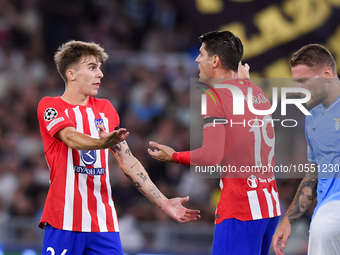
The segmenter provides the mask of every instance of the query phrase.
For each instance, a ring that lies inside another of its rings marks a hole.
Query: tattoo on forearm
[[[112,149],[116,154],[121,151],[121,145],[119,144],[117,144],[111,147]]]
[[[115,157],[119,157],[121,160],[122,158],[120,154],[121,149],[121,145],[119,144],[112,146],[111,149],[113,152],[115,156]]]
[[[129,174],[125,173],[126,176],[130,181],[143,195],[147,197],[146,193],[144,192],[142,188],[142,184],[139,182],[134,180]],[[158,189],[153,183],[149,188],[149,190],[156,199],[162,198],[161,192]],[[147,181],[148,177],[142,172],[141,172],[136,175],[142,178],[143,182]]]
[[[125,174],[130,181],[137,189],[141,191],[142,185],[138,182],[134,181],[132,177],[130,175],[126,174]]]
[[[127,154],[130,156],[131,155],[130,150],[131,149],[126,149],[125,152]]]
[[[137,162],[131,166],[131,169],[139,163]]]
[[[144,183],[147,179],[147,175],[146,177],[143,172],[136,174],[141,177]]]
[[[291,213],[293,214],[288,215],[288,220],[290,224],[292,224],[296,221],[298,221],[296,220],[302,216],[300,215],[295,213]]]
[[[301,182],[301,183],[297,191],[291,206],[289,208],[286,214],[291,225],[293,223],[303,215],[308,209],[312,203],[316,198],[317,179],[315,178],[304,178]]]
[[[155,185],[151,185],[149,189],[156,198],[161,198],[161,193],[160,192]]]

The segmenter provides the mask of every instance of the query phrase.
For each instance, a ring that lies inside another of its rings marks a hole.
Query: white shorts
[[[327,203],[321,206],[318,210],[313,219],[311,224],[308,248],[308,255],[340,255],[340,200],[336,200]]]

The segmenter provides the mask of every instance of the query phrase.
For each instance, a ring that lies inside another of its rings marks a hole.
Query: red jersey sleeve
[[[105,102],[105,106],[108,107],[109,110],[108,111],[110,114],[109,119],[113,121],[114,125],[112,127],[113,129],[109,128],[111,129],[107,132],[111,132],[116,128],[120,126],[120,119],[118,114],[116,110],[110,101],[106,99],[101,99]],[[110,126],[111,128],[111,125]]]
[[[190,165],[190,151],[184,151],[182,152],[177,152],[173,153],[172,158],[174,161],[175,162],[179,164]]]
[[[192,151],[175,152],[172,157],[175,162],[181,164],[190,165],[213,165],[220,164],[223,158],[224,153],[225,139],[225,125],[221,124],[223,121],[223,111],[222,106],[220,101],[213,100],[212,97],[205,93],[207,96],[207,114],[203,116],[204,120],[203,133],[203,142],[202,147]],[[214,119],[220,119],[219,124],[214,123]]]
[[[70,126],[75,126],[75,123],[72,122],[65,112],[64,108],[55,98],[49,97],[45,97],[39,102],[37,113],[40,126],[46,133],[52,137],[59,131],[64,128]]]

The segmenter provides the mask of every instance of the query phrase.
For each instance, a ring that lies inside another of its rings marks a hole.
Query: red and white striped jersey
[[[227,80],[222,84],[229,85],[229,88],[217,88],[206,93],[206,112],[203,116],[205,122],[203,132],[204,141],[202,147],[190,152],[190,164],[198,166],[213,166],[220,165],[221,169],[225,169],[220,182],[221,192],[220,200],[216,210],[216,224],[220,223],[225,219],[235,218],[244,221],[275,217],[281,215],[280,204],[273,169],[275,162],[274,151],[275,137],[271,115],[255,115],[249,109],[247,103],[248,88],[252,88],[252,100],[254,108],[258,110],[267,110],[271,108],[271,104],[265,94],[259,87],[248,80],[238,80]],[[244,114],[234,114],[235,101],[243,103]],[[218,162],[212,162],[216,155],[222,155]],[[264,167],[272,166],[271,172],[264,172]],[[216,120],[222,124],[216,124]]]
[[[42,227],[47,223],[56,228],[65,230],[87,232],[109,232],[119,231],[117,215],[112,198],[109,176],[108,157],[108,149],[103,150],[81,151],[70,148],[65,143],[54,137],[57,132],[66,127],[70,126],[75,127],[77,131],[95,137],[100,137],[96,125],[103,124],[106,132],[112,132],[119,124],[119,117],[116,111],[112,105],[108,100],[90,97],[87,106],[69,104],[63,100],[59,97],[46,97],[41,100],[38,107],[38,115],[40,130],[44,145],[44,152],[50,171],[50,185],[45,205],[39,226]]]

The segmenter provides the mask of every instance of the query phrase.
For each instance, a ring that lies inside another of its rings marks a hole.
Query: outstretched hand
[[[149,148],[148,151],[148,152],[151,156],[153,158],[160,161],[164,161],[173,162],[172,156],[175,151],[170,147],[165,145],[159,144],[156,142],[150,141],[149,144],[150,146],[156,148],[153,150]]]
[[[109,133],[106,132],[103,125],[97,125],[97,126],[99,130],[99,134],[100,140],[101,138],[103,142],[103,146],[106,148],[113,146],[120,143],[126,139],[128,137],[129,133],[130,132],[127,132],[125,128],[120,128],[119,130],[115,130]]]
[[[161,208],[164,212],[172,218],[180,223],[185,223],[189,221],[196,220],[200,218],[200,214],[199,216],[200,211],[198,210],[192,210],[185,207],[181,204],[186,202],[190,199],[188,195],[187,197],[181,198],[180,197],[169,199],[165,205]]]
[[[284,251],[283,250],[286,246],[287,241],[290,236],[291,232],[291,226],[287,218],[285,217],[282,221],[279,227],[273,236],[272,241],[274,250],[276,255],[284,255]]]

